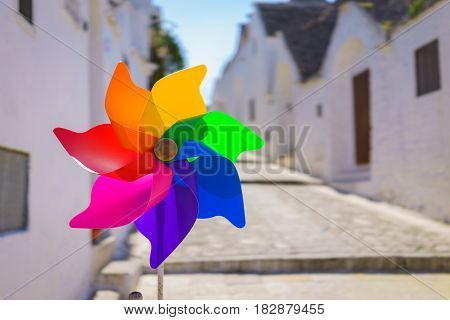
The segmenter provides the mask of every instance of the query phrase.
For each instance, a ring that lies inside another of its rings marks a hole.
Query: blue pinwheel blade
[[[221,216],[227,219],[236,227],[241,228],[245,226],[245,214],[241,186],[238,173],[233,163],[199,141],[188,140],[184,142],[175,159],[169,164],[174,173],[174,181],[179,176],[185,176],[195,172],[195,179],[190,179],[188,185],[197,196],[199,204],[199,209],[198,218],[203,219],[211,218],[217,216]],[[195,160],[187,161],[191,158],[195,158]]]
[[[242,228],[246,225],[243,199],[240,181],[238,173],[233,163],[226,158],[219,156],[212,156],[210,157],[200,157],[192,162],[196,175],[197,185],[197,195],[199,206],[199,211],[198,218],[203,219],[219,216],[223,217],[230,221],[235,227]]]

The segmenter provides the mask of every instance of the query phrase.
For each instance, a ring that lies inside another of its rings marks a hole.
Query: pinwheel
[[[151,91],[138,87],[132,81],[125,63],[119,62],[115,70],[106,93],[105,106],[110,123],[98,125],[85,132],[79,133],[62,128],[53,129],[55,134],[64,148],[81,166],[98,175],[92,189],[90,204],[86,209],[72,218],[69,225],[73,228],[88,228],[103,229],[123,226],[134,222],[136,227],[151,243],[150,264],[152,268],[157,268],[179,245],[191,230],[196,220],[222,216],[239,229],[245,226],[245,218],[243,200],[239,177],[234,164],[241,152],[261,148],[264,142],[258,135],[237,120],[222,112],[215,111],[207,112],[199,89],[207,68],[202,65],[175,72],[156,82]]]

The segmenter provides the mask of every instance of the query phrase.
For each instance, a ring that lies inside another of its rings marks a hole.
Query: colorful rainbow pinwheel
[[[115,228],[134,222],[138,231],[148,238],[151,244],[150,265],[156,269],[180,244],[192,228],[197,218],[201,219],[222,216],[229,220],[235,227],[242,228],[246,224],[239,176],[233,163],[243,151],[261,148],[265,143],[259,136],[235,119],[222,112],[207,112],[199,88],[206,73],[206,67],[202,65],[180,71],[163,78],[154,85],[151,92],[137,86],[132,81],[126,65],[120,61],[117,66],[108,88],[105,101],[106,111],[111,123],[98,125],[83,133],[78,133],[62,128],[54,128],[54,133],[68,153],[82,166],[99,175],[93,186],[90,205],[70,221],[71,228]]]

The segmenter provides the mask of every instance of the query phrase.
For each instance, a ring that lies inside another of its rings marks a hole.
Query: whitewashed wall
[[[301,170],[305,173],[311,174],[318,177],[325,177],[328,164],[327,160],[329,156],[328,152],[330,131],[329,124],[331,114],[325,102],[325,92],[321,90],[315,93],[318,88],[322,86],[324,82],[322,78],[317,76],[310,79],[305,83],[296,83],[294,91],[294,101],[293,105],[292,116],[295,120],[299,134],[308,127],[309,133],[305,142],[302,146],[302,153],[308,166],[300,167],[296,166],[297,169]],[[322,108],[322,115],[318,116],[318,108]]]
[[[339,188],[381,200],[387,201],[420,211],[433,218],[449,221],[450,217],[450,169],[450,132],[446,127],[449,122],[450,109],[449,104],[450,98],[449,85],[450,69],[448,59],[450,52],[450,37],[447,31],[450,14],[449,10],[442,10],[393,42],[388,46],[357,65],[350,71],[340,75],[341,72],[372,51],[386,39],[384,33],[365,11],[352,3],[341,6],[337,22],[319,78],[300,85],[295,100],[300,100],[335,76],[340,76],[296,108],[298,123],[311,123],[312,130],[305,148],[305,154],[312,168],[312,172]],[[371,121],[371,164],[359,167],[355,162],[353,106],[352,95],[352,78],[365,69],[370,69]],[[441,82],[441,90],[416,98],[414,50],[437,38],[439,39]],[[323,105],[323,117],[319,118],[314,114],[318,103]],[[395,30],[393,37],[410,25],[403,25]],[[417,21],[421,16],[410,22]]]
[[[296,105],[294,109],[271,123],[285,127],[294,123],[298,130],[305,126],[312,126],[303,151],[312,173],[339,188],[376,199],[388,201],[423,212],[433,218],[449,221],[450,217],[450,132],[447,128],[450,114],[449,101],[450,70],[448,57],[450,53],[450,36],[448,32],[450,17],[450,10],[441,10],[382,50],[354,66],[347,72],[341,73],[363,57],[370,53],[386,40],[386,33],[365,10],[352,2],[340,6],[338,18],[320,73],[306,82],[299,81],[295,65],[281,33],[267,38],[259,13],[256,9],[249,24],[250,34],[248,41],[241,47],[217,83],[215,93],[216,105],[248,123],[248,100],[254,98],[257,102],[257,119],[254,124],[261,126],[284,111],[288,103]],[[355,159],[352,78],[366,69],[370,70],[371,140],[371,163],[363,166],[357,165]],[[418,98],[415,93],[415,77],[414,50],[437,38],[439,39],[441,82],[441,90]],[[413,24],[441,4],[436,5],[409,22]],[[269,150],[277,156],[284,154],[286,150],[273,147]],[[410,25],[396,27],[393,37]],[[252,41],[257,44],[258,51],[252,51]],[[322,109],[322,117],[317,112],[319,104]],[[331,83],[326,83],[337,76]]]
[[[71,161],[52,133],[52,129],[61,125],[81,131],[89,127],[89,113],[88,62],[36,26],[32,27],[22,18],[2,5],[0,9],[0,98],[0,145],[30,153],[29,192],[29,221],[28,230],[0,236],[0,296],[3,297],[50,267],[59,260],[75,252],[60,264],[55,266],[28,284],[10,298],[66,299],[87,297],[91,276],[91,256],[90,233],[69,228],[68,223],[73,213],[84,209],[89,201],[90,176]],[[62,1],[54,2],[34,1],[33,13],[36,24],[82,55],[88,56],[88,34],[75,27],[62,12]],[[18,1],[9,0],[7,4],[16,10]],[[82,14],[88,15],[85,7]]]
[[[267,100],[269,72],[269,58],[271,49],[266,38],[262,23],[257,13],[254,13],[248,26],[248,36],[247,41],[240,46],[225,70],[221,78],[217,81],[214,96],[214,104],[246,123],[251,123],[249,116],[249,101],[254,98],[256,107],[256,119],[255,124],[261,121],[268,111]]]
[[[278,141],[277,137],[272,137],[272,144],[271,153],[274,158],[286,155],[295,147],[296,137],[301,133],[294,115],[294,111],[288,109],[296,103],[294,95],[298,83],[300,79],[298,69],[293,59],[285,40],[284,36],[281,32],[277,32],[273,40],[272,39],[275,54],[272,63],[271,68],[273,68],[273,81],[271,93],[271,111],[264,120],[262,125],[268,124],[266,128],[268,131],[273,126],[281,126],[284,130],[284,136]]]
[[[272,126],[280,125],[285,126],[289,124],[296,126],[291,113],[277,117],[286,110],[287,105],[293,103],[293,95],[298,77],[297,68],[292,58],[281,33],[267,37],[264,25],[258,10],[255,10],[248,25],[248,40],[240,46],[220,78],[216,83],[213,106],[225,111],[236,117],[245,123],[267,130]],[[274,157],[287,152],[285,147],[280,148],[277,130],[272,130],[272,134],[268,133],[271,137],[270,141],[266,141],[266,152]],[[252,122],[249,111],[249,103],[252,98],[255,102],[256,110],[256,119]]]
[[[128,1],[114,10],[111,10],[107,0],[93,0],[89,2],[90,22],[91,26],[89,34],[90,39],[90,56],[93,63],[90,64],[90,80],[93,86],[91,86],[92,124],[96,124],[108,122],[104,109],[105,94],[111,77],[118,62],[126,59],[133,81],[140,86],[146,88],[148,87],[148,79],[151,73],[151,65],[148,61],[149,57],[150,36],[149,32],[151,4],[149,0],[140,0]]]
[[[321,143],[324,157],[323,166],[319,171],[323,171],[323,177],[327,180],[366,195],[371,195],[367,185],[371,175],[371,164],[362,166],[357,165],[355,160],[353,99],[352,78],[366,69],[370,70],[370,81],[371,89],[375,82],[374,73],[383,71],[376,69],[373,59],[364,59],[357,64],[353,65],[377,47],[384,39],[384,33],[367,13],[357,5],[353,3],[348,3],[340,7],[336,25],[320,72],[321,84],[325,86],[316,94],[322,98],[314,104],[309,104],[309,108],[316,108],[318,102],[322,105],[324,117],[316,122],[325,123],[326,129],[316,130],[312,130],[321,135],[324,130],[326,134],[325,139],[317,139],[317,143]],[[373,112],[373,97],[376,93],[371,91],[371,107]],[[315,141],[307,141],[312,145]],[[351,71],[346,72],[350,67]]]
[[[83,19],[88,22],[88,31],[75,24],[64,9],[64,1],[33,1],[34,27],[4,5],[0,5],[0,136],[0,145],[30,153],[29,190],[29,221],[27,230],[0,235],[0,298],[4,297],[20,286],[26,285],[10,298],[17,299],[76,299],[89,297],[91,284],[101,260],[108,258],[97,246],[92,246],[90,230],[72,229],[67,225],[72,216],[89,205],[92,176],[81,168],[68,156],[52,133],[54,127],[65,127],[77,131],[84,131],[96,124],[107,122],[104,107],[105,92],[116,63],[125,55],[128,60],[133,78],[137,84],[146,87],[149,73],[149,65],[145,63],[149,53],[144,49],[149,46],[147,22],[143,21],[144,10],[149,10],[150,1],[143,0],[125,4],[118,9],[121,16],[115,25],[105,21],[106,0],[81,1],[80,12]],[[122,228],[112,232],[120,242],[126,234]],[[6,4],[17,11],[17,0],[8,0]],[[45,272],[29,283],[26,282],[43,272]]]
[[[449,32],[450,10],[446,8],[436,12],[431,18],[426,19],[409,32],[398,38],[375,59],[375,66],[380,72],[375,73],[373,110],[372,115],[373,122],[372,139],[374,145],[372,173],[374,190],[377,198],[396,203],[423,212],[433,218],[450,222],[450,131],[448,126],[450,122],[450,38]],[[435,39],[439,40],[439,54],[441,89],[419,97],[416,96],[416,80],[414,54],[415,50]],[[394,32],[395,36],[415,21],[411,21],[408,25],[403,26]],[[426,12],[416,18],[416,21],[423,17]]]
[[[144,88],[148,88],[148,80],[152,69],[149,61],[150,34],[149,34],[151,3],[147,0],[135,0],[126,2],[115,9],[111,10],[107,0],[93,0],[89,2],[90,10],[89,9],[91,26],[89,34],[90,48],[90,56],[93,63],[89,64],[90,80],[91,126],[103,123],[110,123],[104,108],[105,94],[116,65],[119,61],[126,60],[133,80],[138,85]],[[132,225],[113,229],[109,232],[117,239],[115,257],[120,258],[127,254],[124,244]]]

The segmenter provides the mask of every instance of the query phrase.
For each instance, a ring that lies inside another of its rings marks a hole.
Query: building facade
[[[333,5],[321,0],[310,0],[306,1],[291,1],[287,3],[270,4],[256,3],[249,22],[241,27],[241,33],[236,53],[225,67],[221,78],[217,81],[213,98],[213,107],[225,109],[242,121],[264,129],[267,143],[266,155],[272,158],[276,158],[287,154],[295,145],[293,139],[289,139],[281,133],[280,127],[286,128],[290,125],[297,133],[301,130],[294,118],[294,112],[289,110],[293,105],[298,84],[303,81],[316,79],[315,75],[326,52],[326,47],[332,32],[335,21],[336,11]]]
[[[408,16],[404,2],[397,2],[395,7],[379,12],[368,10],[352,2],[341,5],[338,19],[323,66],[321,76],[325,79],[334,78],[357,61],[361,61],[323,90],[324,121],[329,129],[327,145],[323,146],[327,161],[323,165],[324,177],[338,188],[358,193],[375,199],[387,201],[416,210],[439,220],[450,221],[450,202],[448,196],[450,189],[450,132],[444,128],[450,113],[449,69],[448,61],[450,38],[446,31],[449,26],[450,11],[446,9],[438,10],[443,2],[435,1],[427,8],[413,16]],[[436,13],[430,18],[425,17],[432,12]],[[385,46],[388,39],[393,39]]]
[[[76,0],[42,1],[24,1],[8,0],[0,5],[0,64],[2,71],[0,75],[0,220],[0,297],[14,299],[67,299],[88,298],[91,293],[91,284],[97,272],[123,244],[121,240],[126,230],[118,230],[96,241],[91,230],[70,229],[68,223],[71,217],[88,206],[93,178],[68,157],[52,133],[54,127],[64,127],[83,132],[94,125],[107,121],[104,115],[104,94],[116,62],[124,59],[129,65],[135,82],[145,88],[151,71],[149,60],[149,29],[152,6],[148,0],[118,1],[94,0],[89,2]]]
[[[321,14],[316,16],[316,22],[312,22],[300,14],[291,20],[282,11],[302,3],[303,7],[318,6],[319,1],[292,1],[286,4],[264,5],[271,15],[264,14],[264,8],[257,6],[249,24],[250,29],[254,24],[253,20],[259,20],[266,33],[260,32],[266,40],[279,37],[285,41],[273,45],[273,52],[284,52],[272,60],[266,58],[265,70],[275,70],[264,80],[271,84],[273,104],[257,106],[277,111],[260,125],[279,123],[285,129],[293,122],[298,128],[310,127],[308,137],[301,150],[308,164],[307,171],[339,189],[407,207],[442,221],[450,221],[449,131],[444,128],[449,119],[449,70],[448,61],[450,38],[446,31],[449,26],[450,11],[442,6],[444,1],[426,1],[420,10],[413,11],[407,2],[378,0],[368,4],[351,1],[340,1],[333,5],[337,15],[333,23],[332,15],[322,15],[330,5],[322,5]],[[247,107],[233,103],[237,91],[230,84],[233,79],[245,74],[249,86],[259,90],[251,94],[263,97],[268,93],[253,86],[254,81],[261,81],[263,72],[249,73],[243,63],[255,60],[254,56],[238,59],[242,49],[240,45],[237,53],[225,69],[216,89],[218,105],[239,116]],[[296,150],[288,146],[282,149],[271,148],[275,158]],[[285,23],[293,23],[296,27],[273,23],[273,15]],[[275,26],[275,37],[269,37],[270,25]],[[319,38],[324,46],[318,47],[314,44]],[[326,26],[332,26],[328,38]],[[292,104],[294,108],[286,108],[287,104]],[[305,22],[308,27],[300,28]]]

